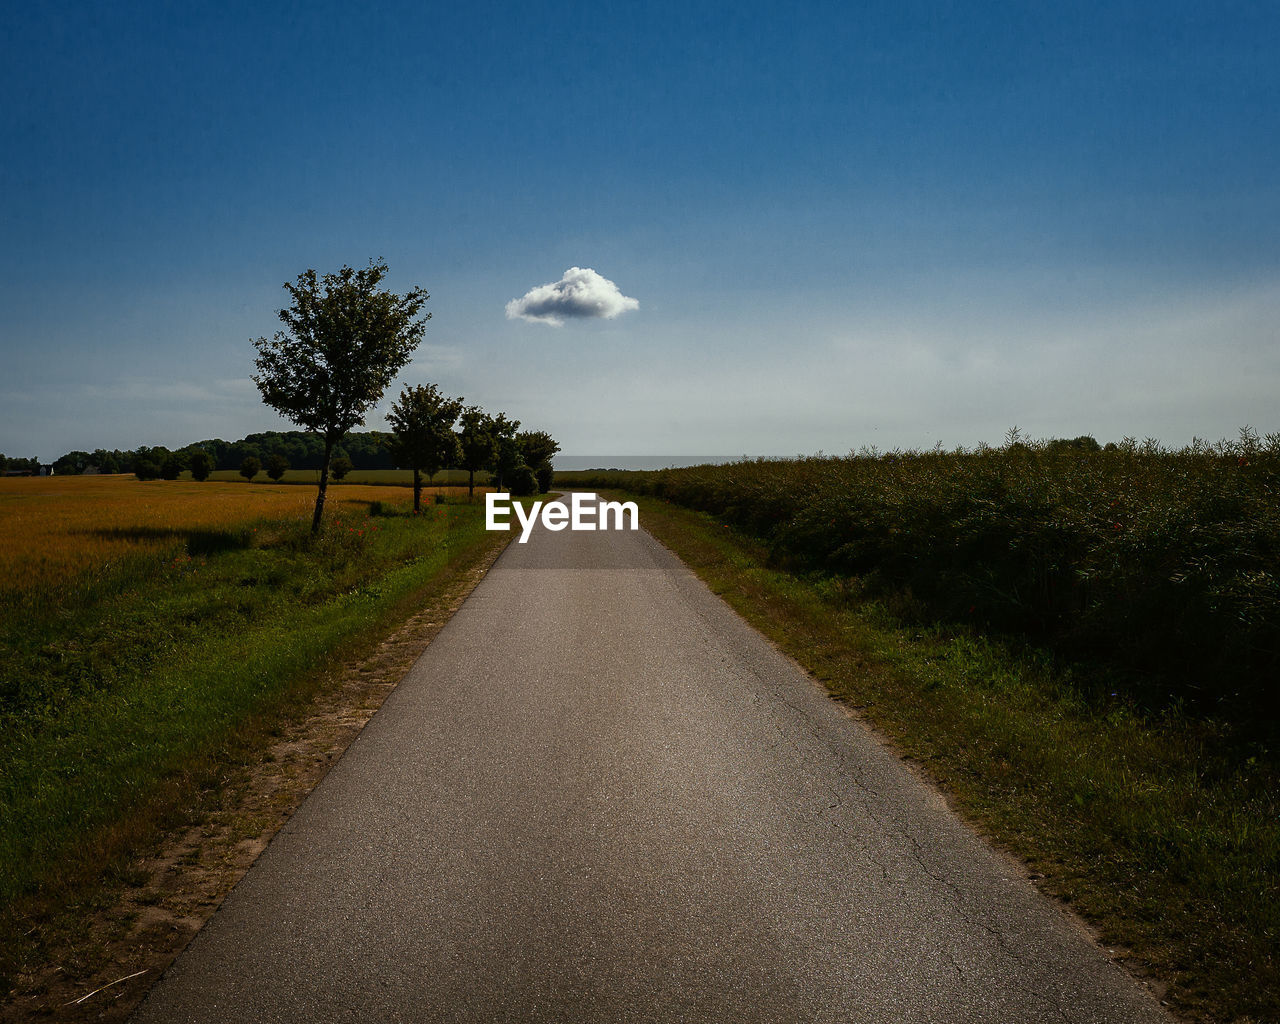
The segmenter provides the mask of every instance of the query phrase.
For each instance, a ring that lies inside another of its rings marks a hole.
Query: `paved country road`
[[[512,544],[350,748],[140,1007],[135,1022],[390,1021],[1168,1022],[1156,1002],[1107,959],[1070,920],[951,815],[940,798],[645,533],[549,533],[539,527],[526,545]]]

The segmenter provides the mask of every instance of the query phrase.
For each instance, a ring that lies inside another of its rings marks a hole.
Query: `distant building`
[[[50,476],[54,475],[54,467],[50,464],[38,464],[36,468],[30,468],[27,466],[7,468],[0,475],[7,477],[36,476]]]

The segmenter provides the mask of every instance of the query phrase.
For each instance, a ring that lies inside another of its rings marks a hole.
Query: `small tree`
[[[193,479],[197,481],[206,481],[213,470],[213,460],[209,453],[203,450],[197,450],[191,454],[190,466]]]
[[[290,463],[283,455],[276,453],[268,457],[266,467],[269,478],[278,483],[290,467]]]
[[[331,473],[335,481],[341,481],[353,469],[353,465],[350,459],[344,455],[340,455],[332,460],[331,465]]]
[[[387,417],[393,431],[390,446],[398,465],[411,467],[413,474],[414,512],[421,510],[422,471],[427,472],[428,480],[460,455],[459,441],[452,429],[463,407],[463,400],[446,398],[434,384],[404,388]]]
[[[460,415],[460,427],[458,434],[460,449],[460,466],[468,472],[469,501],[473,498],[475,472],[492,462],[496,448],[496,439],[494,433],[494,420],[477,405],[465,408]]]
[[[277,314],[288,330],[277,332],[271,342],[262,337],[253,342],[258,352],[254,380],[263,395],[264,402],[306,430],[319,432],[325,445],[311,531],[319,532],[334,448],[348,431],[364,423],[365,415],[406,362],[424,334],[430,313],[417,317],[429,295],[418,287],[401,296],[378,288],[388,271],[385,261],[372,262],[360,271],[344,266],[338,273],[319,276],[309,269],[284,287],[292,297],[291,305]]]
[[[552,459],[560,450],[559,445],[550,434],[544,431],[525,431],[516,436],[525,463],[533,469],[538,483],[539,492],[545,493],[550,489],[553,477]]]
[[[551,489],[554,479],[554,471],[550,462],[546,462],[536,468],[535,473],[538,489],[540,493],[546,493]]]
[[[246,480],[251,482],[254,477],[261,471],[262,466],[260,460],[253,456],[248,456],[242,461],[239,472]]]
[[[537,490],[537,482],[534,472],[528,465],[520,464],[511,471],[509,478],[509,490],[512,495],[518,497],[532,496]]]
[[[508,419],[503,412],[492,419],[492,428],[494,439],[494,452],[487,466],[494,476],[495,486],[500,489],[518,464],[524,461],[517,439],[517,432],[520,425],[519,421]]]
[[[175,452],[168,455],[161,464],[160,469],[160,474],[163,479],[168,480],[176,480],[181,473],[184,467],[184,461],[179,454]]]
[[[134,472],[136,477],[140,480],[153,480],[160,477],[160,468],[155,462],[148,458],[139,458],[134,461]]]

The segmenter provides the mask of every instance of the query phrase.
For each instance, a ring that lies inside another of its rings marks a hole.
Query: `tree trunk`
[[[469,502],[473,501],[474,483],[474,476],[475,470],[471,467],[468,471],[469,475],[468,490],[469,488]]]
[[[320,472],[320,477],[311,530],[312,534],[318,534],[321,529],[323,511],[326,495],[332,451],[335,443],[326,439],[323,460]]]
[[[420,470],[416,466],[413,470],[413,508],[415,513],[420,513],[421,509],[421,500],[422,482]]]

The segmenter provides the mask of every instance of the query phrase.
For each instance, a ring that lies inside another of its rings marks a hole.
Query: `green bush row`
[[[1083,657],[1132,670],[1124,675],[1144,700],[1224,708],[1277,718],[1280,703],[1280,435],[1261,439],[1246,429],[1237,441],[1192,445],[1177,451],[1129,440],[1096,452],[1062,443],[1013,441],[1004,447],[751,461],[571,482],[576,485],[623,486],[711,514],[767,542],[776,561],[792,567],[861,577],[874,588],[909,593],[933,615],[1036,637]]]

